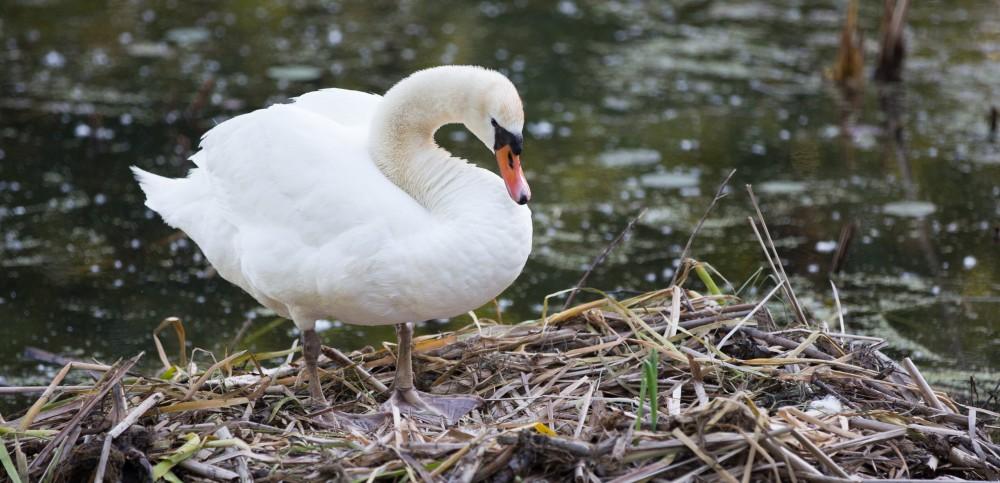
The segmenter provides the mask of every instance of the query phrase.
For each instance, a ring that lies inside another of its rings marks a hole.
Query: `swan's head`
[[[499,170],[511,198],[519,204],[525,204],[530,200],[531,192],[523,172],[520,158],[523,147],[523,135],[524,117],[522,103],[514,85],[503,75],[492,71],[485,71],[491,77],[490,81],[485,83],[482,95],[484,102],[478,107],[479,111],[470,116],[474,121],[465,123],[475,136],[489,148],[493,150],[498,164]]]
[[[376,162],[387,162],[405,157],[410,154],[391,152],[401,144],[397,137],[410,133],[420,133],[417,137],[420,143],[425,140],[424,133],[428,130],[432,133],[444,124],[461,123],[494,153],[509,196],[518,204],[526,204],[532,195],[523,173],[520,158],[523,146],[524,115],[522,102],[516,88],[510,80],[499,72],[475,66],[439,66],[418,71],[397,84],[387,92],[374,120],[371,144]],[[390,162],[386,170],[392,171],[396,163]]]
[[[524,205],[530,200],[531,192],[528,184],[525,178],[521,164],[520,156],[523,146],[523,136],[518,132],[513,132],[505,128],[496,121],[491,119],[491,123],[494,128],[494,141],[493,148],[498,164],[500,172],[511,198],[519,204]]]

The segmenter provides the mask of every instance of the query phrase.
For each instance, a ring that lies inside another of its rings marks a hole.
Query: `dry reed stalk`
[[[573,301],[574,297],[584,285],[594,269],[602,263],[614,248],[618,246],[632,230],[634,226],[641,218],[645,213],[647,209],[643,209],[637,214],[631,218],[621,232],[609,243],[604,248],[590,264],[579,280],[569,292],[563,305],[561,310],[566,310]]]
[[[725,190],[729,182],[736,172],[733,168],[720,184],[715,195],[703,215],[696,224],[683,249],[679,258],[681,266],[683,265],[689,254],[693,242],[714,207],[725,195]],[[674,274],[670,283],[671,286],[677,286],[678,282],[678,275],[681,271],[678,269]]]

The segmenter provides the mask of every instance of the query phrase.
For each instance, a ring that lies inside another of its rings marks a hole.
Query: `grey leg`
[[[320,352],[320,340],[318,335],[313,329],[302,331],[302,337],[303,356],[305,361],[311,398],[316,403],[326,405],[327,401],[323,393],[318,370],[317,363]]]
[[[482,399],[474,395],[440,396],[428,394],[415,389],[412,361],[413,323],[405,323],[396,325],[398,340],[396,363],[396,370],[393,383],[392,394],[384,406],[391,411],[391,406],[397,406],[400,410],[413,416],[420,416],[446,420],[448,424],[453,424],[470,411],[482,404]]]
[[[393,383],[393,390],[400,392],[406,392],[414,389],[414,375],[412,365],[412,353],[413,323],[409,322],[396,325],[396,331],[398,340],[398,344],[396,360],[396,370]]]

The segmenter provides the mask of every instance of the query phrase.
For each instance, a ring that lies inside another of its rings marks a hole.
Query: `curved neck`
[[[485,112],[484,99],[498,74],[480,68],[449,66],[420,71],[399,82],[386,93],[372,121],[369,150],[375,163],[387,178],[430,210],[435,203],[433,190],[454,177],[454,161],[447,152],[437,146],[433,136],[442,125],[453,123],[463,123],[481,139],[481,133],[474,132],[478,120],[488,124],[489,119],[477,120],[478,113]]]

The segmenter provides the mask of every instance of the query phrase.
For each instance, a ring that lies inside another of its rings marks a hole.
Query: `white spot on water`
[[[598,159],[602,166],[611,167],[636,166],[654,164],[658,163],[662,159],[660,154],[657,150],[639,148],[641,149],[622,149],[610,151],[601,154]]]
[[[166,43],[160,42],[138,42],[128,44],[127,51],[131,56],[143,58],[162,58],[170,56],[172,52],[171,48]]]
[[[888,215],[901,217],[920,218],[928,216],[936,211],[936,207],[933,203],[922,201],[899,201],[887,203],[883,207],[883,212]]]
[[[276,66],[268,68],[267,72],[267,76],[273,79],[293,82],[310,81],[319,78],[321,74],[321,69],[313,66],[305,65],[284,65],[282,66]]]
[[[543,139],[551,137],[555,129],[554,125],[550,122],[544,120],[527,124],[527,129],[532,136],[539,139]]]
[[[344,37],[342,31],[338,28],[335,27],[328,32],[327,37],[327,43],[331,46],[335,46],[341,43]]]
[[[806,183],[797,181],[785,180],[774,180],[764,182],[757,185],[756,189],[758,192],[770,194],[796,194],[806,191],[807,187]]]
[[[46,67],[55,68],[62,68],[65,64],[65,58],[62,54],[58,52],[53,50],[48,52],[43,59],[43,63]]]
[[[829,253],[834,251],[837,246],[837,241],[827,240],[825,241],[820,241],[816,243],[815,250],[820,253]]]
[[[169,30],[166,34],[167,39],[181,45],[188,45],[203,42],[210,38],[210,33],[207,29],[200,27],[182,27]]]
[[[690,172],[670,172],[652,173],[644,175],[640,178],[640,182],[643,186],[651,188],[674,189],[697,187],[700,181],[700,173],[694,171]]]
[[[562,14],[570,17],[575,16],[580,12],[577,6],[574,2],[568,0],[564,0],[559,2],[558,7],[558,11]]]

